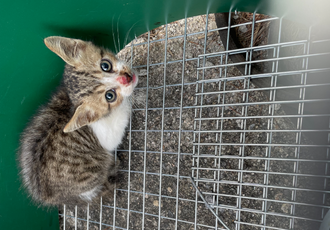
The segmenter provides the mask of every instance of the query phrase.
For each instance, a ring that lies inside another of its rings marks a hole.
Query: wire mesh
[[[119,56],[129,62],[139,75],[140,82],[136,90],[136,100],[127,131],[127,136],[116,152],[121,161],[120,178],[117,184],[112,203],[103,201],[99,206],[75,207],[64,206],[60,213],[63,229],[317,229],[330,206],[328,165],[329,161],[329,98],[327,93],[318,93],[329,91],[329,66],[322,65],[316,60],[329,59],[329,52],[323,47],[329,47],[330,39],[313,39],[314,31],[312,27],[302,29],[292,36],[286,36],[296,26],[282,18],[272,17],[261,18],[255,13],[250,15],[251,20],[236,22],[241,13],[229,12],[227,26],[217,28],[214,14],[185,19],[158,28],[132,41]],[[245,34],[250,29],[249,44],[242,48],[230,49],[230,40],[233,32]],[[256,44],[262,23],[267,23],[266,43]],[[244,62],[233,61],[233,55],[242,55]],[[225,41],[218,35],[222,30],[227,34]],[[172,29],[180,26],[179,33]],[[273,33],[271,39],[268,35],[269,31]]]

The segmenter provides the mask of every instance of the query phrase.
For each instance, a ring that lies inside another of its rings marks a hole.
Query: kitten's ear
[[[86,51],[87,43],[81,40],[77,39],[73,39],[62,37],[56,36],[52,36],[44,39],[44,42],[47,47],[52,51],[62,58],[67,64],[74,66],[81,65],[80,59],[81,57],[82,52]]]
[[[84,126],[92,123],[96,121],[101,118],[101,114],[97,112],[87,103],[84,103],[78,107],[77,108],[73,116],[69,122],[65,126],[63,131],[66,133],[71,132],[80,128]]]

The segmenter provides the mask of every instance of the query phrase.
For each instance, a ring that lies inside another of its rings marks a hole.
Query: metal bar
[[[240,221],[241,219],[241,209],[242,201],[241,203],[242,191],[243,173],[241,172],[239,173],[238,174],[238,182],[240,182],[240,184],[237,188],[237,193],[239,196],[237,199],[237,203],[236,205],[239,209],[236,221]],[[247,65],[248,64],[248,60],[252,62],[252,52],[253,50],[251,48],[250,53],[246,51],[246,58],[245,71],[244,75],[250,75],[251,73],[251,64]],[[254,37],[255,23],[255,18],[256,12],[254,12],[253,15],[253,19],[252,23],[250,48],[254,47],[253,46]],[[242,100],[245,104],[249,102],[249,92],[245,92],[247,93],[243,93],[243,97]],[[245,78],[244,80],[244,84],[243,88],[245,89],[249,89],[250,82],[250,78]],[[247,116],[247,106],[243,106],[241,112],[242,116]],[[240,135],[240,143],[245,143],[245,133],[241,132]],[[245,156],[245,146],[243,145],[244,146],[240,146],[240,155],[243,157]],[[240,170],[243,170],[244,160],[243,158],[241,159],[239,160],[239,164],[238,166]],[[243,130],[247,129],[246,128],[246,119],[245,119],[241,121],[241,125],[243,126]],[[240,225],[235,225],[236,229],[240,230]]]
[[[113,202],[114,206],[113,211],[113,230],[115,230],[116,226],[115,227],[116,219],[116,193],[117,195],[116,181],[114,184],[115,188],[114,186],[114,198]],[[117,162],[117,149],[115,149],[115,162]],[[102,196],[100,201],[101,203],[101,207],[102,205]]]
[[[152,193],[147,193],[146,191],[146,195],[151,196],[166,198],[176,200],[176,197],[169,196],[165,195],[161,195]],[[179,198],[179,200],[184,201],[192,202],[196,202],[195,200],[191,200],[184,198]],[[137,191],[132,190],[132,193],[141,194],[143,194],[143,192]],[[120,191],[126,192],[128,190],[122,189],[117,189]],[[102,205],[105,207],[113,208],[112,207],[112,206]],[[186,179],[190,179],[190,177],[186,177],[188,178],[183,178]],[[203,202],[201,201],[200,201],[201,203]],[[182,179],[181,177],[180,179]]]
[[[199,132],[204,133],[255,133],[268,133],[268,132],[286,133],[295,132],[293,133],[300,132],[298,133],[314,132],[330,132],[330,130],[326,129],[327,130],[286,130],[282,129],[284,130],[204,130]],[[159,130],[154,130],[154,132],[159,132]],[[198,131],[193,131],[196,132]]]
[[[271,118],[297,118],[300,116],[298,115],[273,115],[269,116],[259,116],[235,117],[223,117],[201,118],[197,118],[194,120],[221,120],[226,119],[230,120],[235,119],[252,119],[259,118],[261,119],[266,118],[264,119]],[[309,114],[307,115],[301,115],[301,117],[330,117],[330,114]]]
[[[99,224],[99,230],[103,229],[102,228],[102,197],[100,197],[100,209]]]
[[[225,50],[227,51],[229,50],[229,46],[230,30],[232,28],[231,20],[232,8],[231,8],[228,15],[228,20],[227,37]],[[221,145],[223,137],[222,133],[220,133],[219,144],[219,156],[221,156],[222,150],[222,145]],[[226,79],[228,76],[228,70],[227,66],[226,66],[224,70],[224,78]],[[223,94],[222,97],[222,104],[224,104],[226,99],[226,94]],[[220,120],[220,127],[222,131],[224,125],[223,123],[223,120]],[[225,64],[227,65],[228,63],[228,54],[226,54],[225,57]],[[220,78],[222,78],[222,72],[223,68],[221,66],[219,69],[220,74]],[[223,91],[226,92],[226,82],[224,82],[223,85]],[[219,161],[217,166],[221,168],[221,158],[218,158]],[[221,116],[224,116],[224,108],[221,108],[221,112]],[[219,172],[218,175],[218,180],[221,180],[221,172]],[[220,188],[220,184],[217,184],[217,190],[218,192]],[[221,62],[219,63],[223,64],[223,57],[221,54]],[[218,101],[219,104],[221,100],[220,95],[219,94]],[[219,198],[217,195],[217,205],[219,201]],[[221,88],[221,83],[220,81],[219,88],[220,90]],[[218,212],[218,208],[216,208],[217,214]],[[220,108],[220,107],[216,109],[219,110]],[[200,122],[200,127],[201,125],[201,120]],[[236,216],[237,218],[237,214],[236,212]]]
[[[146,92],[146,98],[145,117],[145,137],[144,135],[145,140],[144,147],[144,166],[143,185],[143,208],[142,221],[142,225],[141,229],[144,230],[145,220],[145,201],[146,183],[146,170],[147,146],[147,134],[148,108],[148,88],[147,88]],[[148,31],[148,40],[147,59],[147,87],[150,85],[149,84],[149,70],[150,46],[150,31]]]
[[[127,224],[127,229],[129,228],[130,218],[130,189],[131,183],[130,185],[131,179],[131,163],[132,145],[132,113],[130,113],[129,130],[129,135],[128,139],[129,143],[128,152],[128,159],[129,157],[128,164],[128,182],[127,187],[128,185],[127,200],[127,210],[128,208],[127,215],[127,219],[126,226]],[[132,44],[131,49],[130,67],[132,68],[133,66],[133,55],[134,39],[131,44]],[[112,224],[115,225],[115,223]],[[132,102],[131,105],[132,107]]]
[[[197,68],[197,70],[214,68],[227,67],[239,65],[252,64],[266,62],[278,61],[294,59],[298,58],[302,58],[317,57],[325,55],[330,55],[330,53],[317,53],[317,54],[299,55],[295,56],[283,57],[272,58],[259,60],[248,61],[244,62],[240,62],[229,64],[220,65],[210,66],[201,67]]]
[[[281,174],[285,175],[289,175],[294,176],[294,175],[301,176],[310,176],[324,178],[330,178],[330,176],[320,175],[304,174],[294,173],[296,174],[290,173],[273,172],[261,171],[251,171],[245,170],[225,169],[207,168],[196,167],[192,167],[192,169],[206,170],[213,171],[221,171],[225,172],[226,171],[237,172],[256,173],[263,173],[276,174],[281,175]],[[146,172],[147,175],[151,175],[160,176],[160,173],[158,173]],[[173,177],[178,177],[175,175],[165,174],[161,174],[164,176]],[[137,171],[132,171],[132,173],[139,173],[141,174],[145,172]],[[180,179],[186,179],[190,177],[184,176],[180,176]],[[127,170],[119,170],[122,172],[127,172]],[[241,157],[236,160],[242,159],[246,159],[243,157]],[[311,162],[307,160],[305,161],[300,161],[303,162]],[[295,161],[295,159],[290,159],[293,161]],[[268,158],[266,159],[261,159],[263,160],[267,160]],[[124,190],[127,191],[129,190]]]
[[[86,224],[87,230],[89,230],[89,220],[90,222],[89,218],[90,220],[89,213],[89,202],[87,205],[87,219],[86,217],[87,221],[86,219],[87,223]]]
[[[146,172],[146,175],[151,175],[160,176],[160,174],[158,173]],[[165,174],[161,174],[164,176],[172,177],[177,178],[177,175]],[[140,171],[132,171],[130,172],[135,173],[144,174],[144,172]],[[187,176],[180,176],[180,179],[186,179],[190,177]],[[119,171],[125,172],[125,170],[121,170]]]
[[[165,47],[164,64],[164,68],[163,95],[163,108],[162,112],[161,131],[161,143],[160,158],[159,185],[159,197],[158,202],[159,206],[158,213],[158,230],[162,229],[161,228],[161,207],[162,202],[161,198],[162,188],[162,173],[163,153],[163,148],[164,138],[163,140],[164,132],[164,127],[165,111],[165,107],[166,83],[166,71],[167,63],[166,65],[167,59],[167,49],[168,39],[167,41],[168,35],[168,27],[166,23],[165,32]]]
[[[216,128],[218,131],[219,127],[219,121],[220,121],[220,130],[223,130],[223,123],[224,121],[222,120],[216,120]],[[222,133],[217,133],[216,136],[216,142],[221,143],[222,141],[223,136]],[[216,146],[215,151],[215,155],[219,154],[220,157],[222,153],[222,148],[220,145],[218,149],[216,148],[219,146]],[[215,160],[215,167],[221,168],[221,158],[215,158],[218,160]],[[219,92],[221,89],[222,83],[223,85],[223,91],[225,91],[226,82],[221,82],[221,81],[217,84],[219,84]],[[219,180],[221,180],[221,171],[218,171],[216,175],[216,179]],[[216,185],[216,190],[218,194],[220,189],[220,184],[214,184],[215,187]],[[225,95],[218,94],[218,105],[221,101],[221,96],[225,97],[223,96]],[[222,78],[222,68],[219,68],[219,77]],[[225,116],[224,115],[224,108],[221,108],[221,117]],[[220,117],[220,113],[219,112],[220,108],[218,106],[217,111],[217,117]],[[216,204],[219,205],[219,196],[216,196]],[[218,221],[215,220],[215,226],[217,229],[218,225]],[[221,56],[220,59],[220,63],[223,63],[223,56]],[[216,213],[218,216],[219,212],[219,208],[216,208]],[[195,94],[195,95],[197,99],[197,94]],[[205,92],[204,95],[206,95]],[[224,99],[223,102],[224,104]],[[219,140],[218,138],[219,135]],[[214,200],[214,195],[213,198]]]
[[[241,146],[263,146],[267,147],[270,146],[287,147],[299,147],[297,146],[304,147],[318,147],[316,148],[326,147],[326,148],[330,147],[330,145],[315,145],[309,144],[311,145],[305,144],[270,144],[252,143],[244,143],[246,144],[240,143],[220,143],[222,144],[216,143],[193,143],[193,145],[208,145],[212,146],[219,145],[225,145],[230,146],[228,145]]]
[[[241,198],[251,200],[263,201],[268,200],[266,201],[278,203],[289,204],[303,205],[306,206],[320,208],[325,208],[329,209],[329,206],[323,205],[310,204],[308,203],[296,202],[284,200],[278,200],[255,197],[249,197],[245,196]],[[213,193],[209,192],[204,192],[205,195],[213,195],[229,197],[238,197],[237,195],[225,194],[222,193],[218,194]],[[215,205],[210,205],[213,206]]]
[[[279,89],[285,89],[304,88],[315,87],[319,87],[330,86],[330,84],[329,83],[325,83],[323,84],[315,84],[297,85],[283,86],[271,87],[259,88],[245,89],[229,90],[225,92],[223,91],[205,92],[204,95],[220,94],[227,93],[241,93],[248,92],[263,91]],[[197,93],[196,96],[202,95],[201,94],[201,93]]]
[[[201,168],[200,166],[199,170],[217,171],[229,172],[246,173],[252,173],[269,174],[281,175],[292,176],[296,176],[315,177],[326,178],[330,178],[330,176],[322,175],[307,174],[297,173],[279,172],[261,171],[253,170],[235,169],[226,169],[208,168]],[[192,167],[192,169],[196,169],[196,167]],[[241,159],[244,159],[244,157],[241,157]],[[241,183],[243,183],[242,181]]]
[[[63,208],[63,230],[66,230],[66,206],[64,203]]]
[[[228,104],[220,105],[222,104],[210,105],[204,105],[188,106],[184,106],[183,109],[188,109],[207,108],[219,106],[221,107],[232,106],[232,107],[237,106],[251,105],[252,106],[257,105],[261,105],[280,104],[285,104],[304,103],[322,102],[326,102],[330,101],[330,99],[309,99],[307,100],[296,100],[280,101],[262,102],[264,101],[258,102],[245,103]],[[135,109],[132,111],[136,111],[155,110],[160,110],[163,108],[149,108],[147,109]],[[178,109],[181,107],[167,107],[165,109]]]
[[[75,216],[74,220],[75,224],[75,230],[77,230],[77,204],[75,207]]]
[[[279,101],[275,101],[263,102],[265,101],[256,102],[238,103],[232,103],[221,105],[222,104],[210,105],[204,105],[189,107],[190,108],[196,108],[194,107],[201,108],[206,108],[219,106],[221,107],[226,106],[230,106],[234,107],[235,106],[242,106],[249,105],[253,106],[256,105],[265,105],[282,104],[286,104],[303,103],[322,102],[329,102],[330,100],[330,99],[307,99],[303,100],[303,99],[301,100],[295,100]],[[186,106],[185,108],[187,108]]]
[[[319,190],[315,189],[310,189],[293,187],[283,186],[270,185],[266,185],[254,183],[250,183],[244,182],[243,185],[246,186],[264,187],[282,189],[294,190],[305,191],[315,192],[326,193],[330,193],[330,191]],[[195,181],[209,183],[216,183],[227,184],[236,185],[240,185],[240,183],[233,181],[224,181],[226,180],[219,181],[215,181],[210,179],[204,178],[206,179],[201,178],[203,179],[195,179]]]
[[[310,44],[309,42],[311,39],[311,26],[309,29],[308,41],[306,45],[304,47],[304,54],[309,54],[309,48]],[[297,114],[300,115],[304,113],[304,103],[299,103]],[[300,88],[299,93],[299,98],[303,100],[305,99],[305,92],[306,88]],[[301,84],[306,84],[307,82],[307,73],[303,73],[305,74],[301,74]],[[302,129],[303,118],[301,117],[297,119],[297,129]],[[308,58],[304,59],[303,58],[302,68],[308,69]],[[299,161],[295,161],[294,164],[293,170],[294,172],[298,172],[299,168]],[[296,134],[296,143],[299,144],[301,143],[301,132],[297,133]],[[298,146],[295,150],[295,156],[298,160],[300,157],[300,147]],[[297,187],[297,179],[298,181],[297,175],[293,177],[292,185],[293,187]],[[290,213],[294,216],[295,214],[295,210],[296,208],[294,203],[293,205],[291,205]],[[292,193],[291,199],[296,202],[296,191],[295,189]],[[290,221],[290,228],[294,228],[295,222],[293,217]]]
[[[161,195],[152,193],[147,193],[146,191],[146,195],[151,196],[159,197],[160,195],[162,198],[166,198],[176,200],[176,197],[169,196],[165,195]],[[179,198],[180,201],[195,202],[196,202],[195,200],[191,200],[184,198]],[[133,191],[132,189],[132,193],[141,194],[143,194],[143,192],[137,191]],[[126,192],[128,190],[123,189],[119,189],[117,190]],[[104,205],[102,206],[112,208],[112,206],[108,206]],[[202,203],[204,202],[200,201],[198,202]],[[186,177],[189,178],[191,177]],[[180,179],[182,179],[181,177]],[[185,177],[184,179],[186,179]]]
[[[297,161],[297,160],[301,162],[313,162],[326,163],[330,163],[330,160],[326,160],[320,159],[321,160],[307,159],[301,159],[281,158],[272,158],[271,157],[267,158],[267,159],[275,161]],[[235,155],[228,155],[216,156],[209,154],[203,154],[199,156],[193,156],[196,158],[200,158],[205,157],[205,158],[209,157],[214,158],[219,158],[234,159],[238,159],[242,158],[242,157]],[[265,160],[265,157],[249,157],[247,156],[243,158],[249,160]]]
[[[197,187],[194,182],[193,178],[191,176],[191,181],[193,186],[195,189],[199,194],[199,195],[204,202],[205,204],[212,213],[223,226],[228,230],[230,229],[226,226],[226,225],[218,216],[210,206],[206,200],[205,199],[201,192]]]
[[[313,44],[325,42],[330,42],[330,39],[322,39],[320,40],[310,41],[311,44]]]
[[[178,227],[178,223],[179,205],[179,199],[180,177],[180,171],[181,151],[181,139],[182,119],[182,112],[183,102],[184,82],[185,67],[186,41],[186,36],[184,36],[183,43],[183,57],[181,78],[182,80],[181,85],[181,89],[180,108],[179,126],[178,145],[177,165],[177,172],[176,201],[176,210],[175,225],[175,229],[179,228]],[[186,34],[187,30],[187,18],[185,18],[185,25],[184,34]],[[163,104],[163,108],[165,107]],[[165,101],[162,102],[165,103]]]
[[[197,230],[197,217],[198,213],[197,208],[198,204],[197,199],[198,201],[198,193],[196,190],[195,195],[195,208],[194,230]],[[199,84],[196,84],[196,93],[199,92]],[[200,153],[200,149],[198,145],[197,147],[197,155],[201,154]],[[196,129],[197,123],[195,119],[194,120],[194,130]],[[198,103],[198,99],[199,98],[195,97],[195,105],[199,104]],[[197,168],[196,172],[196,177],[198,178],[199,176],[199,171]],[[197,137],[197,142],[200,142],[200,134],[198,134]],[[198,168],[199,166],[199,158],[198,157],[196,164]],[[196,118],[198,113],[197,109],[195,109],[195,118]],[[201,121],[199,121],[198,127],[199,131],[201,126]],[[200,66],[200,60],[199,58],[197,62],[197,66]],[[202,117],[201,113],[202,109],[200,109],[199,114],[200,119]],[[199,80],[199,71],[197,71],[197,80]],[[201,88],[202,93],[203,91],[204,84],[202,83]],[[194,139],[193,141],[195,144],[196,140],[196,135],[194,135]],[[195,146],[193,146],[193,153],[195,156]],[[203,97],[202,95],[199,102],[202,103]],[[203,69],[202,79],[204,79],[204,71]],[[193,160],[192,164],[193,166],[195,165],[195,161]],[[203,58],[203,65],[205,64],[205,60]],[[192,177],[194,177],[194,171],[191,173],[193,174]],[[198,181],[197,184],[198,186]]]
[[[169,132],[173,133],[177,133],[180,132],[180,130],[163,130],[164,133]],[[181,130],[182,133],[183,132],[188,132],[192,133],[195,131],[193,130]],[[148,132],[162,132],[162,130],[148,130]],[[145,132],[142,130],[132,130],[132,132]]]
[[[258,46],[252,46],[243,48],[228,50],[217,52],[210,53],[206,54],[201,54],[197,56],[200,57],[206,57],[210,56],[227,54],[232,55],[230,54],[246,53],[246,51],[253,51],[260,50],[264,50],[268,48],[272,49],[275,47],[281,47],[294,46],[306,44],[307,40],[300,40],[298,41],[293,41],[278,43],[274,44],[270,44]],[[239,26],[242,26],[242,24],[239,24]],[[248,24],[252,24],[252,21],[251,23]],[[253,29],[252,32],[254,32]]]
[[[250,47],[252,48],[254,43],[254,37],[256,18],[255,20],[256,14],[256,10],[253,14],[252,28],[251,39]],[[244,89],[249,89],[250,87],[250,79],[252,78],[247,78],[245,79],[244,80]],[[243,101],[246,103],[250,102],[249,101],[249,92],[245,92],[247,93],[243,93]],[[239,206],[241,209],[242,191],[242,185],[240,185],[239,188],[239,196],[240,194],[239,202]],[[250,53],[246,52],[246,61],[248,60],[252,61],[252,56],[253,50],[251,50]],[[249,66],[245,65],[245,72],[247,71],[247,67],[249,67],[248,70],[247,75],[251,75],[251,70],[252,66],[251,64],[247,65]],[[244,106],[243,108],[242,106],[242,116],[244,111],[244,116],[247,116],[247,112],[248,106]],[[243,169],[244,165],[244,160],[242,159],[240,162],[240,169]],[[243,124],[243,129],[246,130],[246,119],[242,120]],[[243,157],[245,156],[245,146],[242,146],[242,157]],[[241,133],[243,139],[241,143],[245,143],[245,134],[247,133]],[[240,182],[243,182],[243,173],[240,173]],[[249,58],[248,56],[249,53]]]
[[[163,154],[166,154],[177,155],[177,152],[163,152]],[[144,153],[144,150],[132,150],[132,152],[140,153]],[[159,155],[160,151],[152,151],[148,150],[147,153],[158,153]],[[193,153],[181,153],[184,155],[193,155]],[[119,150],[117,151],[125,152],[128,150]]]
[[[277,73],[272,72],[268,73],[255,74],[247,75],[237,76],[226,78],[216,78],[214,79],[200,80],[195,83],[200,83],[204,82],[205,83],[209,83],[221,81],[232,81],[241,80],[247,78],[253,78],[251,79],[259,78],[263,78],[275,76],[280,76],[295,75],[303,73],[312,73],[329,72],[330,70],[330,68],[321,68],[317,69],[299,70],[290,71],[276,72]]]

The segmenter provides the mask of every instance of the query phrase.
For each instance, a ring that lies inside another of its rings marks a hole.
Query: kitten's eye
[[[110,61],[106,60],[102,60],[100,65],[101,69],[105,72],[110,72],[112,69],[112,65]]]
[[[106,100],[111,103],[112,102],[114,102],[115,101],[117,96],[115,90],[113,89],[109,90],[108,90],[105,95]]]

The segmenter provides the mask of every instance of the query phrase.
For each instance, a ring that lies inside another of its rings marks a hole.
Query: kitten
[[[23,182],[33,199],[41,204],[50,205],[84,203],[91,203],[101,195],[113,191],[113,186],[108,179],[116,174],[116,165],[115,158],[112,152],[121,142],[130,114],[130,107],[129,98],[138,82],[138,78],[127,64],[117,59],[115,55],[105,49],[97,47],[90,42],[62,37],[49,37],[44,40],[47,47],[63,59],[66,63],[62,85],[53,96],[48,104],[41,109],[22,134],[19,155],[19,160]]]

